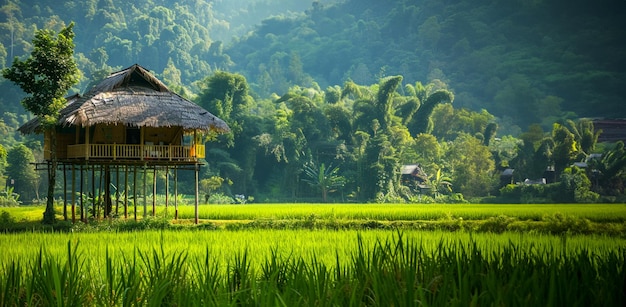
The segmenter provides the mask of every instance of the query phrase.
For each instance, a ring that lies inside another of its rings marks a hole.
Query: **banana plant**
[[[318,166],[313,162],[309,162],[303,166],[305,178],[303,180],[311,186],[320,190],[322,194],[323,201],[326,202],[328,192],[332,192],[339,188],[344,186],[345,182],[345,177],[338,175],[340,169],[331,165],[327,168],[324,163]]]
[[[442,191],[444,194],[448,194],[452,192],[452,179],[449,177],[444,175],[440,168],[430,179],[430,183],[435,197],[439,196]]]

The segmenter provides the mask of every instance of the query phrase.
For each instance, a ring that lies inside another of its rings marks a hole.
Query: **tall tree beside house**
[[[211,154],[217,154],[218,160],[211,160],[211,165],[222,177],[232,179],[235,183],[235,192],[241,194],[251,194],[253,190],[253,178],[256,159],[257,143],[252,139],[261,133],[261,124],[263,119],[252,111],[256,103],[249,93],[249,86],[246,79],[241,75],[218,70],[211,76],[207,77],[199,83],[202,89],[195,102],[228,123],[231,131],[218,137],[218,141],[214,146],[219,146],[220,152],[213,150]]]
[[[198,96],[197,103],[223,120],[228,123],[231,128],[231,133],[224,136],[228,138],[229,144],[227,145],[232,146],[233,139],[243,131],[242,117],[248,114],[250,109],[254,103],[253,99],[249,94],[249,87],[247,81],[244,76],[223,71],[218,71],[213,75],[201,81],[202,91]]]
[[[3,76],[18,85],[27,95],[21,102],[25,108],[39,118],[42,128],[50,133],[50,163],[48,169],[48,185],[46,209],[43,217],[44,223],[52,223],[55,219],[53,206],[54,202],[54,187],[56,183],[56,170],[57,166],[56,151],[56,138],[55,127],[60,111],[65,105],[65,96],[70,88],[79,81],[79,72],[73,56],[74,52],[74,35],[73,28],[75,24],[71,23],[55,35],[54,31],[47,29],[37,30],[33,41],[33,49],[30,56],[24,60],[15,59],[10,67],[2,70]]]

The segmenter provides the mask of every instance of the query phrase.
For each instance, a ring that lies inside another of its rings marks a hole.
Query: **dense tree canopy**
[[[382,77],[401,74],[406,82],[442,80],[452,85],[458,106],[474,110],[486,109],[501,118],[508,117],[522,129],[532,123],[543,123],[547,129],[555,119],[579,116],[626,116],[619,102],[626,93],[621,85],[626,81],[626,64],[623,54],[624,46],[621,31],[626,25],[626,8],[617,0],[559,2],[545,1],[459,1],[455,2],[394,0],[383,3],[362,0],[305,2],[292,0],[218,1],[181,1],[155,0],[131,3],[118,0],[96,1],[31,2],[11,0],[0,6],[0,64],[9,65],[14,56],[21,56],[29,50],[34,27],[60,30],[64,21],[75,20],[78,62],[84,78],[76,91],[84,90],[89,82],[103,70],[108,71],[138,62],[160,74],[173,67],[180,71],[180,84],[195,90],[193,83],[215,70],[235,71],[246,77],[253,91],[262,95],[283,94],[293,85],[325,87],[343,83],[349,79],[361,84],[372,84]],[[5,102],[16,101],[9,96]]]
[[[427,201],[431,196],[440,201],[462,201],[464,197],[481,197],[500,194],[499,176],[508,168],[515,169],[510,182],[547,178],[580,199],[594,199],[594,192],[620,199],[624,189],[623,150],[618,144],[596,144],[601,132],[580,117],[626,117],[622,102],[626,72],[622,29],[626,27],[626,11],[618,0],[556,2],[550,1],[409,1],[335,0],[305,2],[296,0],[212,1],[203,0],[126,2],[119,0],[62,1],[58,2],[10,0],[0,4],[0,68],[11,67],[14,57],[23,57],[33,50],[32,42],[38,29],[60,32],[69,21],[75,21],[76,62],[81,74],[80,83],[68,92],[82,92],[110,72],[137,63],[150,69],[174,91],[192,100],[228,122],[231,134],[206,139],[213,141],[207,150],[208,165],[201,176],[230,184],[210,190],[228,195],[254,195],[257,201],[320,200],[319,189],[305,174],[333,168],[333,175],[344,179],[340,187],[328,189],[324,197],[336,201]],[[31,117],[18,103],[26,94],[4,77],[0,81],[2,116],[0,120],[0,143],[7,149],[22,142],[38,153],[40,140],[16,135],[14,129]],[[407,183],[400,171],[406,164],[419,164],[427,181]],[[418,186],[432,186],[438,193],[418,197]],[[590,165],[583,171],[572,169],[573,164]]]

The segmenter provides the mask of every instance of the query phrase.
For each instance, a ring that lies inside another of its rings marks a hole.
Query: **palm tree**
[[[304,173],[306,177],[303,180],[313,187],[321,190],[323,202],[326,202],[328,192],[333,192],[337,188],[343,187],[345,183],[345,177],[338,175],[339,169],[338,167],[333,167],[331,163],[327,169],[323,162],[318,168],[312,161],[303,166]]]
[[[626,176],[626,150],[623,141],[619,141],[612,146],[613,147],[605,151],[602,155],[600,159],[590,159],[589,161],[592,171],[593,184],[595,185],[595,189],[603,194],[612,195],[618,195],[624,192],[624,183]]]
[[[577,146],[579,146],[585,157],[591,154],[595,149],[596,144],[599,137],[602,132],[601,129],[596,130],[593,125],[593,121],[586,119],[582,119],[576,122],[567,119],[564,125],[574,136]]]

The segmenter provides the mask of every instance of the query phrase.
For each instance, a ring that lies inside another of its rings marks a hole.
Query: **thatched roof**
[[[412,164],[408,165],[402,165],[401,168],[401,175],[406,176],[412,177],[419,180],[423,181],[427,181],[428,177],[419,164]]]
[[[99,124],[116,124],[140,127],[181,127],[187,131],[199,130],[206,132],[211,131],[226,132],[230,130],[228,126],[224,121],[192,102],[172,92],[159,80],[142,67],[136,64],[128,68],[112,74],[87,92],[84,96],[76,95],[67,98],[67,103],[65,108],[61,110],[58,124],[63,127],[78,126],[84,127]],[[38,120],[34,119],[21,126],[18,130],[25,134],[39,132],[40,125]]]

